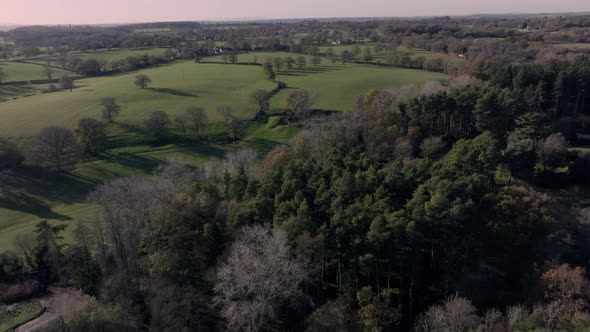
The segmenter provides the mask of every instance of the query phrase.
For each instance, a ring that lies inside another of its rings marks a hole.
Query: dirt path
[[[74,314],[86,308],[87,307],[89,298],[76,289],[51,288],[47,296],[33,300],[34,301],[39,303],[46,311],[40,316],[20,326],[15,329],[16,332],[24,332],[33,330],[47,325],[56,320],[62,320],[66,321],[72,318]]]

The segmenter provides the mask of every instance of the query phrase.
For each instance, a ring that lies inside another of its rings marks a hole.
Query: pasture
[[[146,54],[151,55],[163,55],[166,49],[167,48],[140,48],[136,49],[124,49],[104,50],[100,50],[92,52],[75,52],[68,54],[71,56],[77,56],[83,59],[95,59],[101,61],[105,61],[110,62],[123,59],[130,56],[138,56]],[[32,60],[33,62],[41,64],[46,64],[48,61],[51,65],[58,66],[60,65],[57,62],[55,57],[47,57],[47,58]]]
[[[48,78],[42,73],[43,67],[48,62],[39,61],[38,64],[29,63],[13,62],[0,62],[0,67],[4,70],[7,75],[6,82],[18,81],[41,80]],[[63,75],[72,75],[71,72],[60,69],[54,69],[55,73],[52,77],[57,78]]]
[[[214,109],[221,104],[227,104],[234,108],[237,118],[246,119],[253,117],[257,109],[248,103],[248,94],[255,88],[274,89],[274,84],[264,78],[264,73],[260,68],[253,66],[225,66],[213,64],[198,64],[188,61],[163,65],[140,71],[152,78],[153,84],[144,90],[133,86],[134,77],[140,72],[129,73],[106,77],[88,78],[74,82],[77,86],[72,93],[68,91],[37,95],[8,101],[0,104],[0,137],[30,137],[44,127],[54,125],[72,128],[77,120],[84,117],[100,117],[100,100],[104,97],[114,97],[123,107],[119,121],[138,127],[150,112],[156,110],[166,111],[172,116],[181,112],[190,106],[198,105],[207,109],[210,121],[214,122],[222,120]]]
[[[22,146],[26,146],[28,139],[44,127],[55,125],[72,128],[77,120],[84,117],[100,117],[100,98],[108,96],[116,98],[123,108],[117,122],[108,126],[109,149],[97,157],[80,163],[68,175],[48,175],[30,174],[25,171],[18,174],[3,174],[0,178],[0,250],[14,248],[14,240],[18,235],[32,231],[39,220],[70,224],[77,220],[87,220],[91,215],[91,208],[86,202],[87,193],[98,184],[106,180],[122,176],[139,174],[148,175],[167,158],[179,158],[195,166],[212,157],[220,158],[228,151],[245,147],[257,150],[262,156],[278,144],[285,143],[297,133],[298,126],[276,126],[276,118],[271,118],[267,124],[244,122],[243,139],[237,144],[227,144],[223,139],[221,119],[215,108],[221,104],[228,104],[233,108],[237,117],[244,120],[251,119],[258,109],[248,102],[248,94],[257,87],[270,91],[276,85],[266,79],[261,67],[250,65],[228,65],[217,63],[195,63],[191,61],[179,61],[135,72],[110,76],[83,79],[76,82],[77,87],[72,91],[36,95],[0,103],[0,137],[13,139]],[[315,108],[338,110],[350,110],[353,98],[371,88],[386,88],[409,84],[418,84],[431,80],[444,80],[446,75],[423,71],[355,64],[333,64],[324,58],[322,64],[316,66],[309,64],[304,68],[278,71],[277,78],[289,86],[271,99],[271,106],[274,111],[283,108],[285,95],[294,89],[310,89],[317,93]],[[176,129],[168,128],[165,141],[155,142],[147,138],[139,128],[147,114],[155,109],[165,111],[172,117],[195,105],[203,106],[207,111],[211,124],[207,129],[208,142],[196,142],[186,139]],[[296,55],[290,53],[270,52],[257,52],[239,55],[239,62],[253,62],[255,56],[260,64],[269,57]],[[146,90],[135,87],[132,82],[138,73],[145,73],[154,81]],[[206,61],[222,62],[222,57],[207,57]],[[66,233],[66,242],[71,240],[71,226]]]
[[[209,138],[208,142],[200,143],[182,139],[172,143],[155,143],[146,138],[142,133],[130,131],[124,125],[114,124],[109,126],[109,143],[116,147],[108,150],[96,158],[78,164],[71,174],[42,176],[25,172],[0,174],[0,250],[14,248],[14,241],[18,235],[32,232],[37,222],[43,220],[70,225],[65,233],[65,242],[71,241],[72,223],[76,220],[85,221],[91,218],[91,206],[86,203],[86,196],[90,190],[103,181],[123,176],[136,175],[150,175],[159,164],[170,158],[180,159],[194,166],[198,166],[209,158],[222,158],[227,151],[243,148],[252,148],[259,152],[259,156],[263,156],[278,144],[285,143],[295,135],[298,129],[294,126],[275,126],[272,120],[267,125],[249,122],[244,125],[244,137],[238,144],[224,144],[220,138],[222,129],[219,125],[211,125],[206,134]],[[179,134],[170,129],[167,135],[172,136]]]
[[[274,111],[286,108],[284,100],[288,93],[296,89],[308,89],[314,91],[317,95],[314,108],[333,110],[350,110],[355,97],[365,92],[371,88],[391,88],[409,84],[421,84],[427,81],[437,80],[441,81],[446,79],[448,75],[419,70],[376,66],[352,63],[343,64],[339,63],[334,64],[326,58],[322,58],[322,64],[316,65],[309,64],[311,57],[307,56],[308,65],[301,69],[287,69],[277,72],[277,79],[287,84],[287,88],[271,98],[271,107]],[[282,52],[254,52],[238,55],[238,63],[261,63],[270,58],[290,56],[296,58],[297,54]],[[206,57],[204,60],[214,62],[223,62],[222,56]],[[238,67],[234,65],[225,66]]]

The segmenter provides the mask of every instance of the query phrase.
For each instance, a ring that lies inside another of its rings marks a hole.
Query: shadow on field
[[[147,88],[145,89],[154,92],[172,95],[176,96],[189,97],[198,97],[197,95],[184,91],[174,89],[166,88]]]
[[[24,169],[16,172],[6,172],[0,173],[0,208],[24,212],[35,215],[41,218],[61,220],[70,220],[68,216],[63,215],[53,212],[46,202],[39,199],[40,196],[48,201],[66,204],[80,203],[85,200],[86,195],[90,189],[94,186],[94,183],[68,174],[48,173],[30,169]]]
[[[339,66],[329,66],[321,65],[319,66],[315,66],[307,67],[300,69],[296,69],[281,71],[277,72],[278,75],[287,76],[305,76],[327,72],[329,72],[344,69]]]

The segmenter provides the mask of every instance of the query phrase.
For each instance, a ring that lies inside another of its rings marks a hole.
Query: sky
[[[534,13],[590,11],[590,0],[359,0],[201,0],[26,0],[22,1],[8,0],[0,0],[0,24],[86,24],[170,21],[257,19],[352,17],[375,17],[462,15],[488,13]]]

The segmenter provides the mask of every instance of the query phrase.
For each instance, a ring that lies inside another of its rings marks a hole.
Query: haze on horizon
[[[40,24],[94,24],[175,21],[304,18],[355,17],[383,17],[461,15],[491,13],[534,13],[590,11],[590,0],[524,0],[520,1],[508,0],[491,1],[487,0],[376,0],[354,1],[318,0],[281,1],[251,0],[246,1],[226,0],[106,0],[98,1],[76,0],[32,0],[19,2],[0,0],[4,3],[0,12],[0,23],[7,23],[23,25]]]

